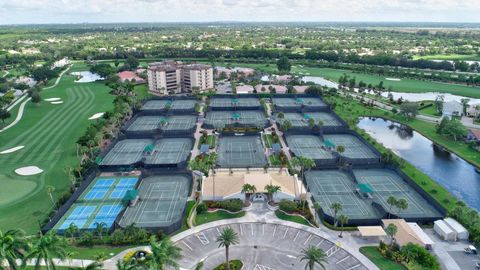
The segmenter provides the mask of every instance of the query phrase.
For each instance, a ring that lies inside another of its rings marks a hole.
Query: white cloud
[[[210,21],[227,20],[250,21],[466,21],[475,22],[480,20],[480,6],[476,0],[376,0],[238,0],[100,0],[0,0],[0,24],[23,23],[36,23],[101,22],[114,21],[118,22],[141,21],[154,21],[158,22],[175,21]]]

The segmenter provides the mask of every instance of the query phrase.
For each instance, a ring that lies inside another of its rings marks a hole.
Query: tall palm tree
[[[295,157],[291,159],[291,163],[293,167],[300,167],[300,176],[303,182],[304,178],[304,173],[305,171],[315,167],[316,165],[314,160],[306,157],[301,156],[299,157]],[[302,203],[302,207],[304,210],[305,206],[305,198]],[[300,194],[303,194],[303,190],[302,191],[301,189]],[[303,188],[303,183],[301,186],[302,190]]]
[[[402,198],[397,201],[395,206],[397,207],[399,211],[398,212],[398,216],[400,216],[400,212],[407,209],[409,205],[407,200],[403,198]]]
[[[253,185],[247,183],[242,186],[242,190],[241,191],[244,195],[245,193],[245,204],[247,203],[249,196],[246,195],[248,195],[256,192],[256,187]]]
[[[391,216],[392,208],[397,205],[397,199],[393,196],[389,196],[387,200],[387,204],[389,205],[389,211],[388,215],[389,217]]]
[[[17,230],[9,230],[4,233],[0,230],[0,268],[5,269],[9,268],[15,270],[19,268],[17,264],[16,260],[21,259],[23,261],[26,250],[28,250],[28,243],[24,237],[23,231]]]
[[[46,187],[46,191],[49,196],[52,203],[52,205],[55,209],[56,208],[56,204],[53,197],[53,192],[55,191],[55,187],[49,185],[49,186]]]
[[[334,215],[334,226],[337,226],[337,215],[343,208],[342,204],[339,202],[335,202],[330,205],[330,209],[333,211]]]
[[[394,238],[398,230],[397,226],[395,224],[391,223],[390,225],[389,223],[385,229],[386,234],[391,238],[390,246],[391,244],[392,246],[394,242]]]
[[[323,250],[315,246],[311,246],[306,249],[302,249],[300,257],[300,261],[307,261],[306,265],[305,266],[305,270],[313,270],[315,266],[315,265],[319,265],[322,269],[326,269],[325,264],[327,264],[327,256]]]
[[[268,184],[270,185],[266,185],[264,189],[266,190],[269,198],[269,201],[273,201],[273,198],[275,194],[281,191],[281,187],[277,185],[272,185]]]
[[[65,235],[68,237],[70,237],[70,241],[73,242],[73,241],[75,234],[77,234],[79,230],[78,227],[75,223],[71,223],[67,229],[65,229]]]
[[[238,235],[232,228],[228,227],[222,230],[216,241],[218,244],[219,242],[219,247],[225,247],[226,257],[225,269],[229,270],[230,269],[229,260],[229,247],[232,245],[238,244],[239,243],[239,239]]]
[[[67,251],[66,253],[67,244],[65,240],[57,235],[55,233],[52,229],[51,231],[44,235],[40,236],[34,240],[30,251],[27,255],[27,259],[35,259],[35,268],[40,269],[42,260],[44,261],[46,270],[55,269],[55,265],[53,259],[55,258],[63,260],[67,258]]]
[[[348,223],[349,219],[348,216],[341,214],[338,218],[339,221],[341,226],[341,230],[339,236],[341,239],[343,236],[343,228],[346,223]]]
[[[94,224],[96,233],[98,237],[102,240],[103,239],[103,235],[104,233],[107,229],[107,224],[104,222],[95,222]]]
[[[173,244],[173,243],[169,238],[165,238],[157,242],[155,237],[150,238],[150,245],[152,254],[150,256],[148,263],[151,269],[155,269],[164,270],[168,266],[178,269],[178,264],[176,261],[181,258],[181,249]]]

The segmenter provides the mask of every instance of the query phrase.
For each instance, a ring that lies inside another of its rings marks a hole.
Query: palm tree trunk
[[[226,248],[226,270],[229,270],[230,269],[229,260],[229,246],[224,247]]]

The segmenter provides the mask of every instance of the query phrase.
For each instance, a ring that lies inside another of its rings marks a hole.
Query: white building
[[[456,101],[452,100],[454,101],[444,102],[442,112],[443,116],[446,116],[450,118],[453,116],[462,116],[463,114],[463,106],[460,102]]]
[[[450,241],[455,241],[457,237],[456,234],[444,220],[438,220],[434,222],[434,230],[443,240]]]
[[[445,218],[444,221],[456,234],[456,238],[459,240],[466,240],[469,238],[469,234],[468,230],[457,221],[455,219],[449,218]]]
[[[213,68],[207,65],[197,64],[185,65],[181,62],[173,61],[164,61],[149,64],[147,71],[148,79],[149,91],[154,94],[160,95],[164,95],[184,93],[198,92],[214,88],[213,79]]]

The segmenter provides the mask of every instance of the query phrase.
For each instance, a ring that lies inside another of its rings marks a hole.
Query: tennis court
[[[142,179],[138,189],[140,198],[139,202],[134,206],[129,206],[120,221],[120,226],[124,227],[134,223],[139,227],[146,228],[151,228],[170,227],[162,230],[167,233],[176,229],[170,226],[177,226],[182,219],[187,199],[190,193],[192,179],[189,176],[181,174],[174,175],[156,175]]]
[[[186,131],[190,130],[196,126],[197,117],[193,115],[175,115],[173,116],[141,116],[135,119],[133,123],[127,128],[127,131],[154,131],[159,129],[165,131]]]
[[[275,114],[278,123],[281,124],[286,120],[290,121],[290,122],[294,128],[298,128],[309,127],[309,119],[313,119],[316,125],[321,121],[325,127],[339,127],[343,124],[336,118],[335,118],[333,114],[325,112],[309,112],[304,114],[298,113],[283,113],[284,117],[279,119],[278,114]]]
[[[100,177],[93,180],[90,184],[83,192],[76,201],[53,228],[60,231],[66,230],[73,222],[79,229],[94,229],[99,223],[105,223],[107,230],[112,226],[118,215],[124,208],[122,201],[128,190],[134,189],[138,181],[138,177],[125,176],[127,177]]]
[[[141,161],[144,154],[144,149],[149,145],[153,144],[155,142],[150,139],[125,139],[117,142],[114,146],[101,161],[100,165],[114,166],[131,165],[137,162]]]
[[[156,141],[152,152],[145,154],[145,164],[178,164],[184,162],[188,157],[193,147],[194,143],[192,139],[188,138],[165,138]]]
[[[379,156],[358,138],[356,136],[349,134],[324,134],[324,140],[332,142],[336,147],[341,146],[345,146],[345,151],[341,155],[348,158],[353,159],[370,159],[379,158]]]
[[[250,97],[244,97],[246,98],[238,97],[214,97],[210,99],[210,102],[209,106],[213,108],[228,108],[235,107],[239,108],[258,107],[260,106],[260,102],[258,98]]]
[[[320,98],[314,97],[296,97],[298,98],[292,97],[273,97],[272,100],[273,104],[279,109],[286,109],[307,108],[326,108],[327,106]]]
[[[356,186],[353,180],[346,173],[336,170],[316,170],[306,172],[305,177],[307,185],[315,201],[319,203],[326,214],[333,217],[334,213],[329,207],[334,203],[338,202],[342,204],[343,209],[341,213],[348,216],[351,220],[356,219],[371,219],[380,218],[372,206],[370,201],[361,198],[356,192]]]
[[[188,111],[192,110],[192,112],[195,108],[195,103],[196,105],[197,101],[193,99],[187,99],[183,100],[179,99],[175,100],[169,100],[166,99],[162,100],[149,100],[142,105],[142,110],[160,110],[158,111],[165,110],[167,106],[168,107],[173,111],[179,110]]]
[[[322,141],[320,137],[313,135],[286,135],[286,142],[291,151],[297,156],[301,156],[309,158],[316,160],[331,160],[335,159],[335,158],[331,151],[325,148]]]
[[[406,218],[427,217],[435,217],[440,215],[437,210],[408,184],[394,171],[386,169],[360,169],[356,170],[352,170],[359,183],[365,183],[370,185],[373,190],[373,197],[379,201],[386,211],[391,209],[393,214]],[[404,210],[400,210],[395,207],[391,208],[387,203],[387,199],[391,196],[395,197],[397,200],[403,198],[408,202],[408,208]]]
[[[228,168],[241,167],[262,168],[267,162],[264,152],[264,149],[261,140],[259,136],[227,136],[219,138],[218,152],[218,165],[221,167]]]
[[[221,129],[228,126],[239,125],[244,126],[259,127],[263,127],[267,124],[267,120],[265,116],[263,111],[258,111],[254,110],[252,111],[211,111],[207,112],[205,120],[205,128],[210,128]]]

